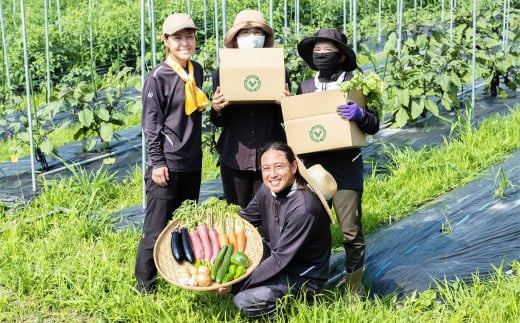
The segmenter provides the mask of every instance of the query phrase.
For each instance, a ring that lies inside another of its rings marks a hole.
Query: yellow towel
[[[193,66],[190,60],[188,60],[188,73],[173,59],[169,55],[166,60],[166,64],[174,70],[182,79],[185,83],[185,111],[186,115],[189,115],[195,111],[203,111],[208,103],[208,99],[204,92],[196,86],[194,77]]]

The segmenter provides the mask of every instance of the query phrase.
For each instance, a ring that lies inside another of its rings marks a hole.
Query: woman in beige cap
[[[187,14],[176,13],[167,17],[163,25],[162,39],[166,49],[166,59],[155,67],[145,79],[142,94],[142,127],[145,137],[148,156],[148,167],[145,174],[145,183],[147,198],[147,207],[142,234],[137,253],[135,271],[138,291],[145,293],[150,292],[153,286],[157,271],[153,258],[154,243],[174,212],[185,199],[197,200],[199,197],[202,163],[201,135],[202,113],[209,101],[200,88],[203,82],[203,70],[200,64],[190,59],[195,50],[196,40],[195,34],[197,29],[193,21]]]
[[[281,141],[286,142],[285,132],[282,126],[283,119],[280,105],[275,103],[253,104],[238,104],[227,101],[220,89],[219,70],[218,68],[213,76],[213,87],[214,93],[210,118],[213,124],[222,128],[221,134],[217,144],[217,150],[220,154],[220,171],[225,198],[228,203],[236,204],[245,208],[263,181],[258,166],[258,152],[266,143]],[[225,35],[224,44],[227,48],[252,48],[273,47],[275,42],[273,29],[266,23],[262,13],[255,10],[242,10],[237,14],[233,26]],[[289,83],[289,77],[286,71],[286,82]],[[254,68],[255,62],[251,60],[251,67]]]
[[[361,224],[362,212],[361,206],[363,187],[363,161],[361,148],[347,148],[330,151],[317,152],[300,155],[307,167],[317,164],[323,165],[327,171],[332,174],[338,185],[338,191],[333,197],[332,201],[343,235],[343,243],[346,254],[346,275],[340,284],[345,285],[352,291],[360,291],[364,267],[365,243]],[[335,28],[322,28],[312,36],[303,39],[298,45],[298,53],[310,67],[317,71],[315,77],[302,82],[297,90],[297,94],[330,90],[339,88],[337,84],[352,78],[352,73],[357,67],[356,56],[353,50],[348,47],[346,35]],[[375,134],[379,129],[379,117],[368,107],[363,109],[352,100],[338,107],[338,116],[346,120],[355,122],[364,133]]]

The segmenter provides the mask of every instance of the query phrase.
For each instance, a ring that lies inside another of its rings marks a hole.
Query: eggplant
[[[178,263],[180,263],[185,259],[184,252],[182,245],[181,236],[181,232],[178,230],[174,230],[172,233],[171,241],[171,245],[172,251],[173,256]]]
[[[184,258],[189,262],[193,264],[195,262],[195,258],[191,244],[188,231],[186,227],[182,227],[181,230],[181,236],[182,246],[184,253]]]

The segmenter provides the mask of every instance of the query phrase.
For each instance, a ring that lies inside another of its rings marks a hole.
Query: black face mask
[[[341,56],[340,52],[329,52],[325,53],[313,53],[313,62],[316,67],[320,73],[320,76],[329,76],[333,74],[337,69],[340,63]]]

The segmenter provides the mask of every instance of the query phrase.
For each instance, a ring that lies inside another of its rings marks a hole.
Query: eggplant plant
[[[387,61],[383,74],[384,81],[387,89],[387,98],[386,102],[392,111],[392,117],[391,121],[395,127],[401,127],[410,121],[415,120],[424,114],[425,110],[429,110],[438,116],[438,107],[427,98],[434,93],[432,88],[427,88],[426,84],[432,83],[434,76],[429,70],[428,72],[421,54],[415,48],[416,42],[412,42],[411,39],[407,39],[403,47],[400,55],[395,49],[396,34],[392,33],[389,36],[385,49],[387,56]],[[409,52],[407,48],[411,49]]]
[[[476,55],[476,61],[481,67],[479,76],[485,81],[484,93],[492,96],[507,97],[506,89],[501,86],[501,79],[504,79],[502,84],[511,90],[516,91],[517,85],[515,74],[518,75],[518,67],[520,63],[519,59],[520,55],[519,51],[511,45],[517,43],[520,38],[518,34],[509,33],[509,36],[512,40],[510,44],[504,46],[503,40],[501,37],[501,19],[500,12],[492,11],[487,14],[487,19],[481,19],[478,23],[480,37],[478,43]]]
[[[51,107],[66,111],[72,112],[75,116],[79,127],[72,137],[76,140],[82,140],[82,151],[90,151],[94,149],[97,143],[97,137],[102,142],[104,150],[108,150],[110,141],[114,136],[115,126],[125,126],[125,118],[129,107],[135,103],[137,99],[125,95],[124,91],[128,84],[124,79],[130,71],[130,68],[126,68],[116,74],[109,84],[96,80],[80,80],[78,84],[63,82],[58,86],[58,92],[54,101],[50,103]],[[130,83],[134,82],[138,82],[139,78],[134,76],[129,79]],[[112,77],[109,72],[104,78]]]
[[[67,122],[56,125],[53,121],[53,115],[48,113],[47,107],[43,107],[35,111],[32,123],[32,137],[35,156],[36,160],[40,163],[42,171],[48,170],[49,167],[46,155],[51,156],[59,156],[56,146],[49,137],[53,132],[58,131],[62,128],[68,126]],[[7,119],[0,121],[0,126],[5,127],[4,130],[10,143],[8,150],[12,162],[17,162],[19,158],[26,152],[26,148],[30,146],[31,137],[28,132],[29,126],[28,117],[24,114],[15,113],[15,109],[10,110],[12,120],[8,122]],[[20,101],[16,104],[23,105]]]
[[[440,113],[441,108],[448,111],[459,108],[461,104],[461,99],[458,95],[460,89],[471,80],[471,67],[468,63],[469,50],[462,46],[452,44],[444,32],[440,30],[430,29],[425,33],[413,34],[404,41],[401,51],[400,57],[394,47],[396,34],[391,34],[385,48],[387,55],[387,61],[383,75],[388,93],[386,101],[391,108],[393,126],[401,127],[431,113],[436,117],[445,120]],[[462,27],[458,29],[460,37],[464,37],[467,29]]]

